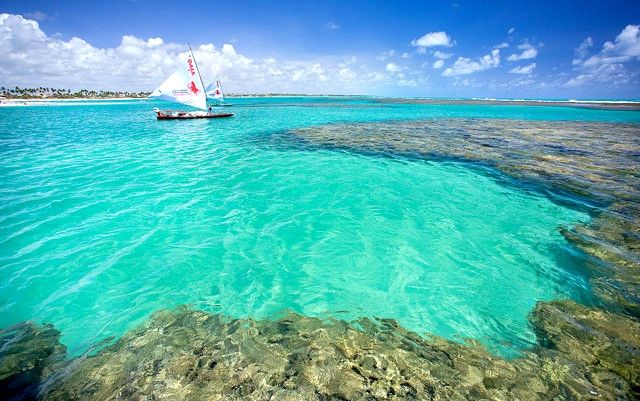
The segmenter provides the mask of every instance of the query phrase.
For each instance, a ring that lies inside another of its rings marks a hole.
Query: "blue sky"
[[[325,1],[319,2],[285,1],[184,2],[181,8],[176,1],[3,1],[0,11],[9,15],[0,22],[5,28],[0,37],[0,50],[10,56],[0,66],[2,85],[58,85],[82,87],[153,90],[169,72],[189,41],[193,45],[206,81],[220,75],[227,91],[254,92],[343,93],[406,96],[609,98],[640,98],[640,2],[624,1],[454,1]]]

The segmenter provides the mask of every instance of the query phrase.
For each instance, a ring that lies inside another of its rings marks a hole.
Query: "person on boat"
[[[210,105],[208,108],[208,113],[209,115],[212,114],[212,108]]]

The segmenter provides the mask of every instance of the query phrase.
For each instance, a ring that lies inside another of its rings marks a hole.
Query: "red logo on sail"
[[[192,76],[195,75],[195,71],[194,64],[191,58],[189,58],[188,61],[188,69]]]
[[[191,93],[192,92],[195,95],[197,95],[199,91],[199,90],[196,85],[194,81],[191,81],[187,86],[187,87]]]

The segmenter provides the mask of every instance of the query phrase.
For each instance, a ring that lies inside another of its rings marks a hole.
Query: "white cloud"
[[[452,38],[443,31],[439,31],[437,32],[432,32],[428,33],[417,39],[411,41],[411,46],[424,47],[442,46],[449,47],[453,46],[455,42],[450,39]]]
[[[439,69],[443,67],[445,63],[446,62],[442,59],[439,59],[435,61],[432,66],[433,66],[434,69]]]
[[[407,59],[412,57],[411,56],[408,52],[404,52],[401,56],[401,58]]]
[[[506,42],[501,42],[503,43],[498,44],[493,47],[495,49],[499,49],[508,48],[509,46],[510,45]]]
[[[402,71],[402,68],[396,64],[394,63],[388,63],[386,66],[386,70],[389,72],[398,72]]]
[[[507,33],[510,35],[514,33],[516,29],[515,27],[511,27],[508,31]]]
[[[602,84],[606,83],[615,85],[626,84],[631,80],[628,73],[622,64],[603,64],[599,66],[588,70],[568,80],[565,84],[565,86],[572,87],[579,87],[587,84],[598,83]]]
[[[587,58],[590,49],[593,45],[593,40],[589,37],[583,41],[579,47],[575,49],[575,57],[572,62],[578,75],[568,80],[564,85],[574,87],[592,83],[601,83],[626,84],[639,73],[627,71],[624,64],[634,60],[640,60],[640,25],[627,25],[616,37],[614,41],[606,41],[599,52]]]
[[[452,57],[453,54],[451,53],[446,53],[438,50],[433,53],[434,57],[441,59],[447,59],[451,57]]]
[[[340,26],[336,23],[332,21],[330,21],[325,25],[327,29],[332,30],[339,30],[340,28]]]
[[[536,67],[536,63],[531,63],[531,64],[524,66],[519,66],[515,67],[509,71],[509,73],[518,74],[531,74],[535,68]]]
[[[0,72],[3,82],[38,85],[46,84],[78,88],[82,86],[98,89],[152,89],[177,68],[181,59],[185,59],[187,46],[165,42],[162,38],[156,37],[145,40],[128,35],[123,36],[119,45],[113,48],[97,48],[80,38],[74,37],[66,41],[47,36],[41,29],[35,20],[26,19],[19,15],[0,14],[0,52],[4,57],[0,58]],[[202,74],[210,79],[224,71],[227,79],[235,78],[239,80],[250,71],[262,69],[250,59],[236,52],[232,45],[226,44],[219,50],[212,43],[194,47]]]
[[[453,76],[470,74],[475,72],[497,67],[500,65],[500,49],[494,49],[488,54],[483,56],[477,60],[473,60],[469,58],[459,57],[455,62],[453,66],[445,69],[442,74],[444,76]]]
[[[37,21],[17,15],[0,14],[0,82],[5,86],[50,86],[74,89],[137,90],[151,91],[172,74],[187,57],[188,48],[186,44],[170,43],[159,37],[145,39],[125,34],[117,46],[103,48],[94,46],[81,38],[76,37],[66,40],[44,34]],[[280,61],[275,56],[256,60],[243,55],[231,43],[218,47],[211,43],[192,45],[205,84],[219,76],[228,92],[343,93],[369,93],[370,82],[387,82],[386,76],[363,65],[355,69],[356,58],[332,57],[328,56],[308,60]]]
[[[163,39],[158,37],[156,38],[149,38],[147,41],[147,45],[151,48],[163,45],[164,43]]]
[[[609,41],[604,43],[602,49],[598,54],[594,55],[583,61],[579,60],[574,60],[574,64],[578,64],[586,66],[597,66],[603,64],[607,64],[625,62],[634,59],[640,60],[640,25],[627,25],[616,37],[614,42]],[[582,51],[582,57],[586,56],[587,50],[590,46],[587,38],[576,51]]]
[[[532,45],[527,42],[525,42],[519,45],[518,44],[518,49],[522,50],[522,52],[518,54],[512,54],[506,59],[509,61],[514,61],[532,59],[536,57],[538,53],[538,51],[535,46]]]

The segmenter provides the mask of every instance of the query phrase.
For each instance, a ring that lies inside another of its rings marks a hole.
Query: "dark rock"
[[[0,400],[37,400],[43,382],[50,375],[60,368],[66,353],[66,348],[59,343],[60,333],[50,325],[39,325],[29,322],[24,322],[0,331]]]

